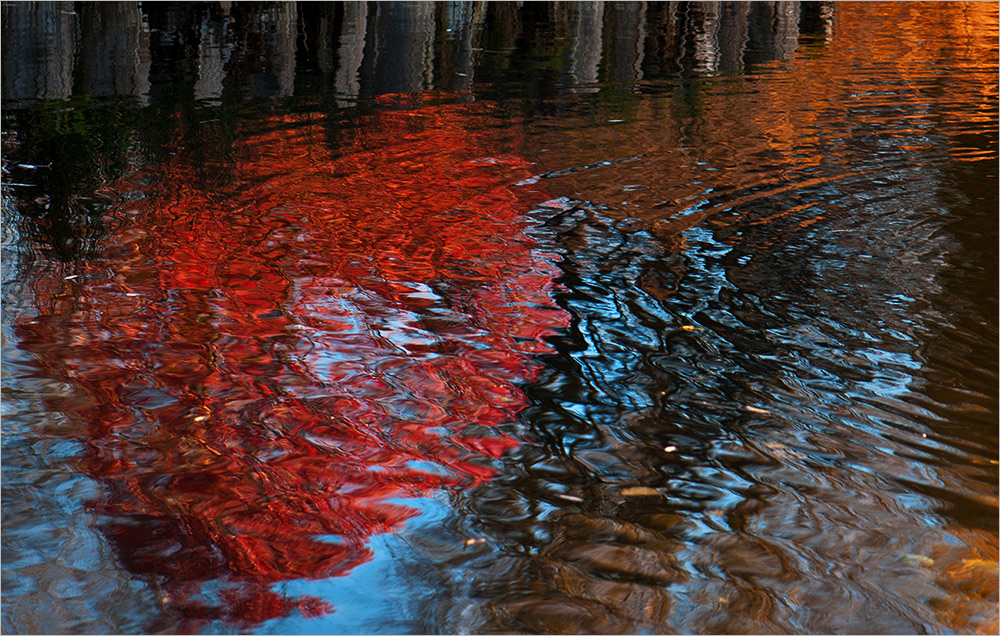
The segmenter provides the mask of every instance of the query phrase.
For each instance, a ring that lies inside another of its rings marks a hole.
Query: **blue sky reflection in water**
[[[12,633],[231,632],[684,632],[997,632],[997,7],[990,3],[763,3],[218,4],[8,4],[3,6],[3,631]]]

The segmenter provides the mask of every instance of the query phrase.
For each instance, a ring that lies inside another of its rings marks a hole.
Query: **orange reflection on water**
[[[530,174],[527,163],[504,150],[500,132],[470,129],[468,112],[457,106],[372,113],[347,146],[331,150],[322,120],[276,116],[235,144],[231,184],[214,192],[199,185],[197,163],[180,155],[169,165],[150,165],[112,188],[122,201],[112,215],[123,221],[101,255],[72,280],[59,271],[34,282],[41,315],[19,326],[25,347],[36,354],[46,373],[67,382],[74,391],[57,407],[68,416],[87,451],[78,466],[104,483],[107,496],[94,504],[125,568],[159,586],[164,602],[192,629],[212,618],[250,625],[297,610],[309,616],[332,609],[318,598],[287,598],[270,588],[274,582],[339,576],[371,558],[368,538],[399,528],[416,510],[389,501],[490,479],[494,461],[518,442],[495,427],[511,421],[526,401],[518,385],[533,376],[532,355],[549,350],[543,338],[569,322],[550,297],[556,268],[525,233],[525,211],[544,197],[540,191],[511,186]]]

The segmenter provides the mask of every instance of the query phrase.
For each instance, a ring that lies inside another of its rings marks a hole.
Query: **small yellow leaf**
[[[660,494],[658,490],[648,487],[637,486],[635,487],[629,487],[625,488],[620,492],[625,496],[656,496]]]
[[[909,553],[903,555],[902,559],[905,564],[916,567],[932,567],[935,561],[931,558],[923,555]]]

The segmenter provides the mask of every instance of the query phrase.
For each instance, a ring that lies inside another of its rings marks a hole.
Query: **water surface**
[[[557,4],[5,4],[3,136],[3,631],[12,633],[716,633],[989,633],[997,631],[997,8],[990,3],[603,3]]]

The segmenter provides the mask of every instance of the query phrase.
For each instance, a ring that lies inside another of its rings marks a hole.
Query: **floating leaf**
[[[931,568],[934,564],[934,560],[931,558],[923,555],[908,553],[903,555],[902,560],[906,565],[917,567],[924,567]]]
[[[658,490],[653,488],[640,486],[630,487],[624,488],[621,492],[621,494],[627,497],[650,496],[657,496],[660,494]]]

